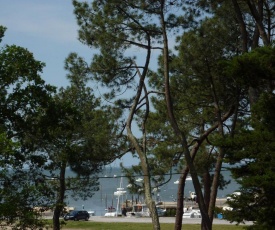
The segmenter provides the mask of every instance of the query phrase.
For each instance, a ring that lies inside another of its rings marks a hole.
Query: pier
[[[177,202],[172,202],[168,201],[170,202],[162,201],[164,202],[161,202],[157,205],[160,206],[162,208],[176,208]],[[222,207],[226,205],[226,198],[217,198],[216,201],[216,207]],[[198,204],[194,201],[184,201],[184,206],[186,207],[190,206],[188,207],[193,207],[193,208],[197,207],[198,209]]]
[[[162,201],[155,204],[159,207],[166,210],[166,216],[171,216],[169,217],[175,216],[176,212],[177,202],[173,201]],[[184,208],[200,209],[199,208],[198,204],[196,201],[188,199],[189,200],[184,200]],[[226,203],[226,198],[217,198],[216,201],[216,205],[214,205],[218,208],[222,208],[228,205]],[[132,201],[128,200],[126,200],[126,202],[124,204],[129,212],[130,210],[131,212],[133,206]]]
[[[173,208],[175,209],[177,205],[177,202],[168,202],[165,201],[161,202],[157,205],[160,206],[162,208],[171,208],[169,209]],[[226,206],[226,198],[217,198],[216,201],[216,207],[218,207],[223,208],[221,207]],[[194,201],[184,201],[184,205],[185,207],[189,207],[198,208],[198,204]]]
[[[161,208],[166,209],[167,215],[168,216],[175,216],[176,212],[177,202],[167,201],[163,201],[156,204]],[[199,204],[194,201],[187,200],[189,201],[184,200],[184,207],[187,208],[192,207],[192,209],[199,209],[198,205]],[[222,208],[222,207],[226,206],[226,198],[217,198],[216,201],[216,207]],[[53,211],[52,210],[49,210],[41,212],[42,216],[45,217],[51,216],[53,215]],[[128,200],[125,204],[129,212],[131,210],[132,205],[132,202]],[[67,211],[70,211],[74,209],[74,207],[66,207]]]
[[[177,202],[166,202],[165,201],[158,203],[158,205],[161,208],[166,209],[168,217],[169,216],[173,216],[176,212]],[[192,209],[199,209],[198,205],[199,204],[194,201],[184,201],[184,206],[185,208],[192,207]],[[226,198],[217,198],[216,201],[216,207],[221,208],[225,206],[226,206]]]

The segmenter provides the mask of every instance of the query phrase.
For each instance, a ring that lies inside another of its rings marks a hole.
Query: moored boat
[[[187,208],[184,208],[183,218],[201,218],[201,215],[200,210],[196,209],[194,209],[191,207]]]
[[[150,215],[149,209],[146,204],[142,204],[138,203],[139,204],[134,204],[132,207],[132,211],[128,212],[127,211],[127,216],[143,217],[149,217]]]

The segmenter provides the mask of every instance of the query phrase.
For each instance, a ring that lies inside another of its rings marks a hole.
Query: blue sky
[[[64,61],[70,52],[76,52],[88,60],[92,58],[92,50],[80,43],[77,38],[77,32],[78,28],[73,11],[71,0],[1,0],[0,9],[0,24],[8,28],[3,39],[1,46],[14,44],[26,48],[34,54],[35,59],[44,62],[46,65],[41,76],[49,84],[59,87],[68,85],[64,68]],[[121,160],[117,161],[112,165],[117,166],[122,161],[124,165],[129,166],[138,162],[137,158],[133,160],[130,154]]]
[[[78,40],[77,35],[78,28],[73,11],[72,0],[0,0],[0,24],[8,28],[1,44],[1,45],[6,44],[10,45],[14,44],[26,48],[33,53],[36,60],[43,61],[46,65],[42,78],[48,83],[59,87],[67,85],[66,74],[64,67],[64,61],[70,52],[76,52],[88,61],[92,58],[93,51]],[[132,51],[139,59],[144,60],[144,54],[142,49],[135,48],[129,50],[130,54]],[[153,51],[152,54],[154,62],[156,66],[159,51]]]
[[[64,61],[70,52],[77,52],[83,56],[92,52],[77,40],[77,27],[72,4],[70,0],[49,0],[45,1],[39,0],[1,0],[0,15],[0,23],[7,28],[2,44],[14,44],[26,48],[33,53],[35,58],[40,61],[45,62],[46,66],[42,75],[42,78],[48,83],[59,87],[67,85],[66,74],[64,70]]]

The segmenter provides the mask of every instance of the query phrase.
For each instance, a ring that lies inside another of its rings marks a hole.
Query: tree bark
[[[151,190],[150,173],[146,153],[146,121],[148,116],[149,110],[149,102],[146,96],[146,108],[142,126],[143,142],[142,148],[139,143],[133,134],[131,128],[133,117],[135,113],[138,104],[141,96],[142,88],[145,92],[145,96],[147,93],[146,88],[144,84],[144,80],[147,73],[151,52],[150,48],[150,38],[148,35],[148,46],[146,59],[146,63],[142,73],[137,69],[138,74],[140,78],[139,80],[139,84],[135,99],[130,111],[127,121],[126,127],[127,131],[127,135],[130,141],[133,145],[140,159],[141,166],[144,177],[144,185],[145,197],[145,201],[150,211],[151,216],[154,230],[160,230],[160,225],[155,203],[152,197]]]
[[[65,187],[65,175],[66,165],[64,162],[63,165],[61,168],[59,182],[60,188],[59,188],[57,200],[55,206],[53,217],[53,230],[60,230],[60,223],[59,218],[62,212],[64,207],[64,203]]]
[[[247,52],[248,48],[248,35],[245,22],[244,21],[241,10],[237,1],[238,0],[232,0],[232,2],[236,15],[240,28],[240,31],[242,39],[242,52]]]
[[[160,230],[160,225],[159,220],[156,209],[155,203],[152,198],[151,192],[150,179],[150,173],[148,167],[147,159],[144,152],[142,150],[138,144],[137,140],[135,138],[132,134],[131,129],[130,131],[128,126],[127,128],[128,136],[131,142],[132,143],[133,143],[139,156],[141,164],[143,175],[144,173],[144,184],[145,198],[145,202],[147,205],[150,211],[151,216],[154,230]]]
[[[211,189],[211,181],[210,174],[206,169],[204,173],[203,173],[204,189],[204,201],[208,210],[209,210],[210,199]]]
[[[258,3],[258,10],[257,8],[254,2],[255,1],[253,1],[248,0],[246,1],[249,8],[254,19],[255,19],[257,26],[259,30],[260,35],[263,41],[264,45],[269,45],[270,43],[269,39],[264,27],[262,14],[263,8],[263,1],[261,0],[257,1]]]
[[[184,196],[185,182],[187,175],[189,171],[189,169],[187,166],[183,171],[182,175],[180,177],[178,186],[177,199],[176,215],[175,224],[175,230],[181,230],[182,228],[182,222],[184,210]]]

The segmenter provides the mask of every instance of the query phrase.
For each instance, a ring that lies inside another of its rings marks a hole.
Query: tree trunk
[[[150,211],[150,214],[152,219],[153,229],[156,230],[160,230],[160,226],[159,219],[157,213],[155,202],[152,198],[151,193],[151,188],[149,192],[148,190],[145,194],[145,198],[146,204],[148,207]],[[145,190],[146,192],[146,189]]]
[[[257,2],[257,6],[256,6],[254,1],[247,0],[246,2],[250,10],[252,16],[255,20],[256,23],[254,32],[253,36],[252,49],[258,47],[259,39],[259,37],[261,37],[265,46],[270,44],[270,39],[268,34],[265,30],[265,28],[263,24],[263,2],[262,0]],[[248,35],[246,25],[242,15],[242,13],[238,3],[237,0],[232,0],[232,2],[237,18],[240,27],[240,31],[242,36],[242,41],[243,53],[249,52],[248,51],[249,47],[248,46]],[[255,104],[257,102],[259,95],[258,89],[254,87],[250,86],[249,87],[249,100],[251,105]]]
[[[209,217],[212,217],[211,216],[209,213],[210,211],[209,207],[210,203],[211,185],[211,181],[209,172],[206,169],[204,173],[203,173],[204,189],[204,200],[206,208],[207,208]],[[203,223],[201,223],[201,229],[205,229],[207,228],[204,228]],[[211,230],[212,228],[212,222],[211,218],[210,218],[211,224]],[[213,209],[212,212],[213,214]]]
[[[152,198],[151,187],[150,177],[150,173],[148,167],[147,158],[145,157],[143,151],[142,153],[140,152],[139,154],[141,163],[142,171],[144,175],[144,182],[145,198],[145,202],[149,209],[152,220],[153,228],[155,230],[160,230],[160,226],[159,219],[157,213],[155,202]]]
[[[148,168],[148,164],[146,155],[140,147],[139,143],[138,142],[132,133],[131,128],[130,130],[129,119],[128,122],[127,129],[128,137],[134,146],[139,156],[141,164],[142,170],[144,177],[144,183],[145,197],[145,201],[150,211],[151,216],[154,230],[160,230],[160,226],[159,219],[158,217],[156,208],[155,203],[152,198],[151,192],[150,173]]]
[[[55,206],[53,217],[53,230],[60,230],[60,223],[59,218],[63,210],[64,206],[65,187],[65,175],[66,165],[65,162],[61,168],[59,182],[60,187],[57,196],[57,200]]]
[[[236,15],[239,25],[241,34],[242,36],[242,52],[247,52],[248,48],[248,34],[246,29],[246,25],[243,18],[243,15],[240,8],[238,3],[237,0],[232,0],[232,2]]]
[[[263,9],[263,1],[261,0],[259,0],[257,4],[258,8],[257,10],[257,8],[254,2],[255,1],[246,1],[252,15],[256,22],[256,26],[257,26],[261,37],[264,44],[265,45],[269,45],[270,43],[269,38],[265,30],[265,27],[263,23],[263,19],[262,15]]]
[[[149,209],[152,220],[153,228],[155,230],[160,230],[160,226],[159,219],[157,213],[155,202],[152,198],[151,187],[150,177],[150,173],[148,167],[147,158],[142,154],[140,155],[142,169],[144,176],[144,182],[145,198],[145,202]]]
[[[208,216],[208,213],[204,203],[204,199],[202,193],[201,188],[196,170],[194,166],[190,152],[188,148],[187,140],[185,136],[181,131],[177,123],[176,119],[174,115],[174,110],[172,102],[170,87],[169,68],[169,52],[167,35],[166,30],[166,26],[165,22],[164,15],[161,15],[161,23],[163,35],[163,65],[164,79],[165,97],[168,116],[172,127],[176,135],[179,139],[184,153],[185,159],[189,168],[196,194],[197,194],[199,206],[201,212],[202,218],[202,222],[205,230],[211,230],[212,228],[211,222]]]
[[[53,219],[53,230],[60,230],[60,224],[59,217],[62,210],[59,206],[56,206],[54,210]]]
[[[210,198],[211,190],[211,181],[210,174],[206,169],[204,173],[203,173],[204,189],[204,198],[205,204],[207,209],[209,209]]]
[[[173,229],[177,230],[181,230],[182,228],[182,224],[184,205],[184,195],[185,183],[187,175],[189,171],[188,167],[186,167],[183,171],[182,175],[180,176],[178,188],[177,197],[177,206],[176,211],[175,228]]]

